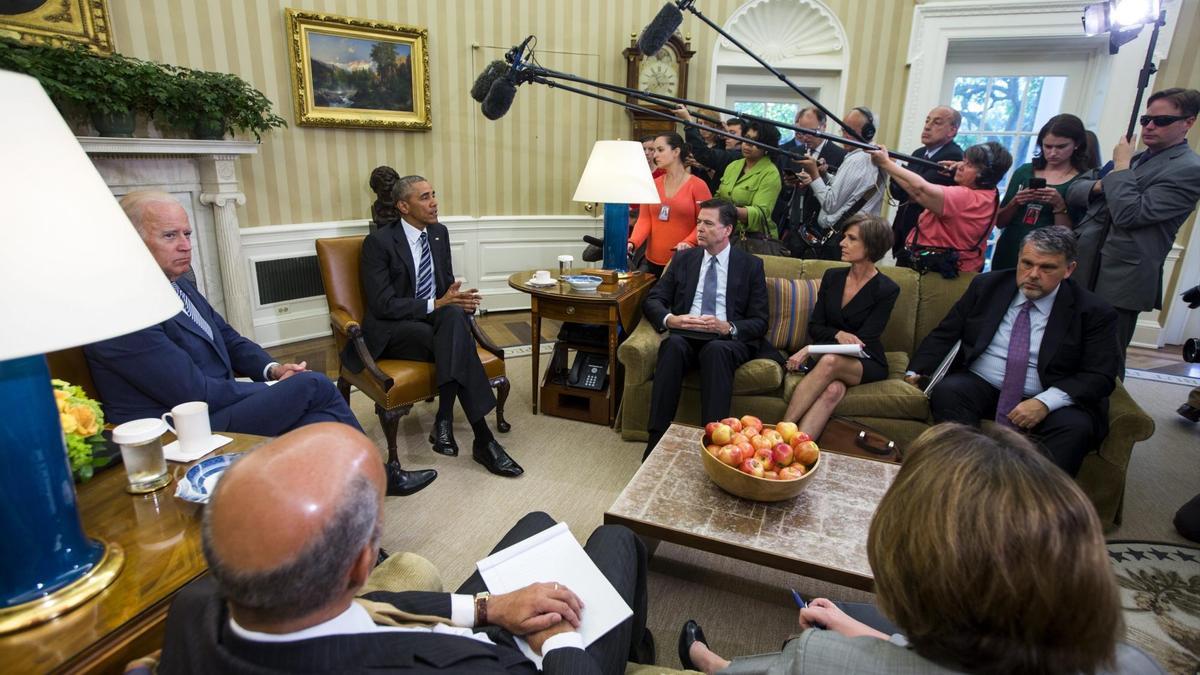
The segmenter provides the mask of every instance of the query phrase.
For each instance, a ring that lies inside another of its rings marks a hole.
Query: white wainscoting
[[[603,221],[589,216],[495,216],[491,217],[448,217],[442,220],[450,231],[452,259],[455,275],[466,279],[467,285],[479,288],[483,296],[482,312],[529,309],[529,295],[508,287],[507,279],[514,272],[533,269],[557,270],[557,257],[562,254],[574,255],[576,268],[582,267],[583,235],[602,236]],[[243,262],[251,290],[251,309],[257,341],[266,347],[329,335],[328,308],[324,296],[260,305],[257,277],[254,268],[255,262],[315,255],[315,239],[339,236],[366,235],[369,221],[364,219],[329,222],[242,228],[241,235]]]

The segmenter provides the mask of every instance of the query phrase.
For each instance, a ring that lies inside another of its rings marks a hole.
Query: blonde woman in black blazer
[[[823,276],[809,326],[811,344],[859,344],[867,354],[863,358],[828,354],[810,360],[808,345],[786,360],[789,371],[807,370],[807,374],[793,392],[783,420],[797,422],[800,429],[817,439],[836,407],[845,395],[847,386],[886,379],[888,370],[881,338],[899,294],[899,286],[878,270],[875,263],[891,249],[893,236],[890,225],[880,217],[863,214],[851,219],[845,229],[841,248],[843,261],[851,263],[850,267],[828,269]]]

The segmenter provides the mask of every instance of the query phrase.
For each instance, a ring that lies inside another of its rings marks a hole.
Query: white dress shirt
[[[244,629],[230,616],[229,625],[233,633],[246,640],[265,643],[284,643],[340,635],[349,635],[379,632],[422,632],[458,636],[490,644],[495,644],[486,633],[476,633],[469,628],[474,619],[473,597],[468,595],[452,594],[452,620],[455,625],[435,624],[431,626],[400,627],[376,625],[365,608],[354,602],[342,613],[327,621],[296,632],[281,634],[265,633]],[[583,648],[582,639],[578,632],[568,631],[551,637],[543,643],[543,655],[556,648],[570,647]]]
[[[881,181],[881,172],[872,164],[870,155],[860,149],[855,149],[847,153],[831,185],[818,175],[811,184],[813,194],[822,206],[817,218],[818,224],[826,228],[832,227],[851,206],[873,185],[879,185],[873,195],[866,202],[860,212],[879,216],[884,196]]]
[[[1043,388],[1037,368],[1039,353],[1045,329],[1059,288],[1057,286],[1052,292],[1035,301],[1029,312],[1030,328],[1029,360],[1022,395],[1040,400],[1051,412],[1074,403],[1073,399],[1065,392],[1057,387]],[[1007,310],[992,340],[984,352],[970,365],[969,370],[998,389],[1002,388],[1008,355],[1008,347],[1014,323],[1022,305],[1027,301],[1026,296],[1018,290]]]
[[[715,316],[722,321],[727,321],[726,300],[727,283],[730,253],[732,245],[727,243],[726,247],[715,256],[704,252],[698,281],[692,303],[688,313],[695,316],[700,316],[703,299],[704,280],[709,268],[715,261],[718,266],[717,271],[717,295],[715,307]],[[663,328],[667,328],[667,320],[673,316],[669,312],[663,321]]]
[[[419,230],[401,218],[401,224],[410,248],[413,262],[413,287],[415,293],[418,283],[422,253],[422,248],[420,244],[420,234],[428,230]],[[436,297],[436,264],[432,255],[432,244],[427,234],[427,241],[431,250],[431,270],[434,280],[433,292]],[[432,313],[435,308],[435,298],[430,298],[427,303],[427,313]]]

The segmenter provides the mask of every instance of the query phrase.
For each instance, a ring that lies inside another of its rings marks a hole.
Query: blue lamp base
[[[603,268],[620,272],[628,272],[628,251],[627,247],[629,220],[629,204],[618,204],[606,203],[604,209],[604,229]]]
[[[0,361],[0,484],[0,544],[0,633],[19,629],[55,617],[93,596],[114,580],[123,561],[123,553],[118,546],[108,546],[85,537],[78,512],[75,491],[45,356],[40,355]]]

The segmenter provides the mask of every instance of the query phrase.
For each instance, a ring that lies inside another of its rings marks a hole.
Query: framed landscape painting
[[[430,88],[426,29],[407,25],[287,9],[286,14],[290,62],[297,124],[303,126],[386,128],[405,130],[427,130],[431,128]]]

